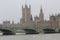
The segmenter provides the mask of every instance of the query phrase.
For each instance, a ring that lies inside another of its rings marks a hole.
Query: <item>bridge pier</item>
[[[2,36],[3,35],[16,35],[16,33],[12,32],[3,32]]]
[[[2,35],[16,35],[15,31],[7,29],[0,29],[0,30],[2,33]]]

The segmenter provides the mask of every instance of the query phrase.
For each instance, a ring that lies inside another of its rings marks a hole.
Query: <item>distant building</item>
[[[55,15],[50,16],[50,21],[51,27],[55,27],[58,28],[56,27],[60,28],[60,14],[57,15],[53,16]]]
[[[25,23],[33,21],[32,19],[31,10],[31,5],[29,5],[29,8],[26,3],[24,8],[22,5],[22,16],[21,23]]]
[[[10,27],[10,21],[3,21],[3,27]]]
[[[3,25],[2,23],[3,27],[15,27],[28,28],[37,28],[35,27],[42,28],[60,28],[60,14],[53,16],[55,15],[51,15],[48,21],[44,20],[44,13],[42,7],[41,8],[39,13],[39,17],[37,16],[34,17],[34,21],[31,13],[31,5],[29,5],[29,8],[27,4],[26,3],[24,8],[22,5],[22,18],[20,19],[20,23],[16,24],[12,21],[12,23],[9,22],[11,21],[3,21]]]

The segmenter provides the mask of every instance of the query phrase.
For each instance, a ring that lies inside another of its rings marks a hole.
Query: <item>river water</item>
[[[18,35],[11,35],[5,36],[7,35],[3,36],[1,34],[0,39],[1,40],[60,40],[60,34],[42,34],[30,35],[20,34],[16,34]]]

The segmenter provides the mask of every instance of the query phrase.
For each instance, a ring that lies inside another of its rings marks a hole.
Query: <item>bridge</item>
[[[28,28],[23,29],[17,28],[19,29],[11,28],[0,28],[0,32],[1,31],[3,35],[16,35],[17,31],[16,33],[17,29],[19,33],[23,33],[24,32],[26,34],[39,34],[41,32],[39,32],[34,29],[26,29]],[[43,30],[43,33],[59,33],[57,32],[53,29],[46,28],[41,30]],[[60,34],[60,29],[59,32]],[[21,32],[21,30],[22,30],[22,31]]]
[[[0,28],[0,32],[2,32],[2,35],[16,35],[16,30],[13,28]],[[19,29],[19,33],[24,32],[26,34],[38,34],[38,32],[36,30],[32,29]],[[21,30],[22,30],[22,31],[21,32]]]
[[[2,32],[2,35],[16,35],[15,31],[8,29],[4,28],[0,28],[0,32]]]

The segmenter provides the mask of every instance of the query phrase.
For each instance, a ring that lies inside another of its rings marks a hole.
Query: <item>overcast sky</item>
[[[42,5],[43,10],[45,19],[49,20],[47,19],[49,19],[49,15],[55,14],[54,15],[59,13],[60,11],[60,0],[27,0],[27,3],[26,0],[0,0],[0,23],[2,23],[2,21],[10,20],[11,21],[15,21],[13,22],[18,23],[19,22],[21,17],[22,17],[21,14],[22,14],[21,11],[21,6],[24,5],[25,5],[25,2],[28,6],[30,3],[31,7],[31,14],[34,16],[39,15],[39,13],[41,5]]]

